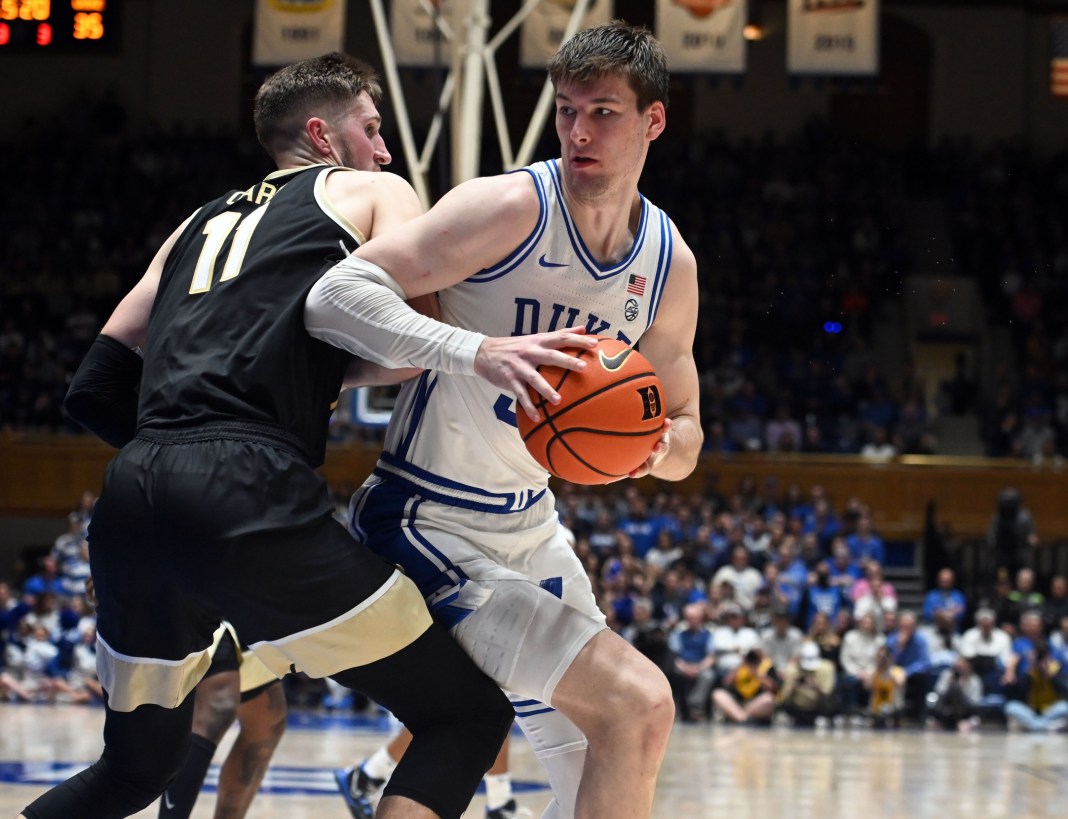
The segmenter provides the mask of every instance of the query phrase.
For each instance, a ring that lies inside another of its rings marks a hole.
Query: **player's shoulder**
[[[493,218],[498,221],[507,217],[512,217],[526,211],[537,211],[540,207],[540,200],[536,186],[530,173],[513,172],[489,176],[479,177],[464,182],[452,189],[442,200],[450,199],[455,206],[477,201],[480,210],[486,211],[487,203],[491,203]]]
[[[331,195],[342,195],[377,193],[388,195],[401,193],[414,195],[414,190],[409,182],[399,175],[383,171],[364,171],[346,168],[338,168],[329,174],[327,181]]]

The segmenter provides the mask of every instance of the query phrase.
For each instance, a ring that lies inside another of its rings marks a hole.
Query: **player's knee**
[[[101,776],[110,783],[107,790],[126,795],[131,806],[143,801],[142,807],[155,799],[172,785],[184,765],[189,752],[188,742],[160,744],[153,754],[123,752],[110,745],[106,745],[100,759],[96,765]]]
[[[591,733],[591,741],[595,741],[598,733],[601,740],[618,741],[621,733],[633,735],[642,746],[659,747],[665,746],[675,718],[674,702],[669,682],[664,675],[654,668],[643,664],[635,668],[621,668],[610,695],[603,696],[600,701],[603,706],[601,717]]]

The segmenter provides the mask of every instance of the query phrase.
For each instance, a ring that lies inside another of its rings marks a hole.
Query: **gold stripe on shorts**
[[[114,711],[129,712],[141,705],[152,704],[168,708],[177,707],[201,680],[211,664],[212,657],[220,641],[227,632],[225,625],[220,625],[214,633],[212,644],[179,660],[168,660],[129,656],[116,651],[97,634],[97,664],[99,680],[108,694],[108,705]]]
[[[353,609],[325,624],[277,640],[257,642],[249,647],[275,676],[281,677],[293,670],[302,671],[312,678],[326,677],[347,669],[368,664],[392,655],[413,642],[427,630],[432,622],[424,600],[413,582],[397,570],[379,589]]]
[[[279,679],[252,651],[242,651],[240,655],[239,675],[240,681],[240,692],[245,693],[266,685]]]

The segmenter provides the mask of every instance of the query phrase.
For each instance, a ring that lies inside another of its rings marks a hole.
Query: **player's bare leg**
[[[239,819],[244,816],[263,779],[274,751],[285,731],[287,710],[282,686],[274,683],[256,696],[238,707],[237,715],[240,731],[222,766],[219,777],[218,792],[214,819]]]
[[[656,782],[674,720],[674,707],[669,684],[658,668],[615,633],[604,629],[586,644],[556,687],[551,704],[570,719],[585,735],[589,744],[577,799],[576,816],[580,819],[646,819],[651,815]]]

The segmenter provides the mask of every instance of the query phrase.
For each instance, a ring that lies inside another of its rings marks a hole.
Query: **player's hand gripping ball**
[[[560,404],[553,405],[532,389],[528,389],[532,401],[542,416],[536,423],[523,412],[517,412],[518,429],[529,452],[550,473],[564,480],[579,484],[604,484],[624,477],[645,463],[659,439],[665,419],[663,393],[660,381],[647,359],[621,341],[601,337],[593,349],[574,348],[565,351],[586,360],[588,366],[581,372],[546,366],[538,370],[561,396]]]

